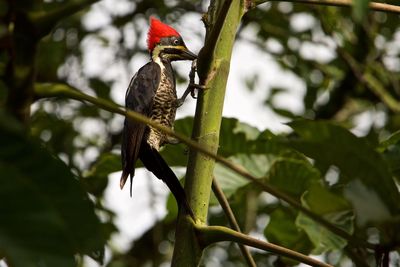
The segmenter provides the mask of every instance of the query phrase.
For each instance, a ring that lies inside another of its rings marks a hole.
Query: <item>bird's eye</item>
[[[177,39],[176,38],[173,42],[174,45],[179,45],[179,40]]]

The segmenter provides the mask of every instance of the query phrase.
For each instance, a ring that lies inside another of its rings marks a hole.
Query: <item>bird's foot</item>
[[[181,98],[175,100],[175,107],[178,108],[183,105],[184,102],[186,98],[186,96],[182,96]]]
[[[200,90],[204,90],[207,88],[203,85],[192,83],[191,82],[188,86],[188,88],[190,91],[191,97],[195,99],[198,98],[195,95],[195,89]]]
[[[197,70],[197,60],[193,60],[192,63],[191,70],[189,74],[189,84],[187,88],[181,98],[177,99],[176,104],[177,107],[180,107],[184,102],[188,94],[190,93],[191,97],[195,99],[197,98],[195,94],[195,89],[201,90],[205,90],[205,86],[204,85],[196,84],[195,81],[195,74]]]
[[[182,106],[186,98],[189,94],[190,92],[191,97],[195,99],[197,98],[195,92],[196,89],[200,90],[204,90],[205,88],[205,86],[193,83],[190,83],[182,96],[182,97],[176,100],[176,107],[178,107]]]

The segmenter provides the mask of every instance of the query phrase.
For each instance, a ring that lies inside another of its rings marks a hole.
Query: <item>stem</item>
[[[342,49],[338,50],[340,56],[343,58],[359,81],[363,84],[370,90],[378,97],[380,98],[382,102],[386,104],[393,112],[400,113],[400,102],[395,99],[385,88],[379,80],[375,78],[372,74],[365,71],[363,69],[351,55]]]
[[[207,15],[207,29],[206,40],[203,50],[199,53],[198,64],[198,72],[201,85],[210,89],[200,92],[197,103],[192,136],[203,150],[215,155],[218,149],[219,141],[219,134],[221,125],[226,85],[228,79],[230,60],[237,29],[244,13],[243,0],[215,0],[210,3]],[[190,148],[185,186],[190,205],[200,223],[206,222],[215,162],[214,158],[205,153],[199,153],[200,150]],[[199,243],[192,226],[183,216],[179,216],[175,240],[174,254],[172,260],[172,266],[198,266],[204,249]]]
[[[270,243],[262,241],[241,233],[233,230],[226,227],[218,226],[205,226],[195,225],[195,229],[199,237],[204,244],[207,245],[222,241],[231,241],[243,244],[266,251],[268,251],[307,264],[311,266],[326,267],[332,267],[332,265],[327,264],[314,259],[305,255],[289,249]]]
[[[283,192],[267,184],[260,182],[258,178],[252,175],[242,168],[236,165],[224,158],[215,154],[215,152],[211,151],[202,144],[194,141],[183,135],[175,132],[169,128],[161,125],[140,114],[133,111],[127,111],[116,104],[106,100],[90,96],[80,92],[70,86],[62,84],[38,84],[35,88],[36,94],[43,97],[53,97],[60,96],[67,97],[81,101],[87,101],[105,110],[125,116],[131,119],[148,125],[178,139],[190,147],[193,154],[194,150],[202,154],[195,154],[203,157],[202,161],[210,161],[210,158],[216,161],[254,183],[268,193],[286,202],[327,228],[332,232],[345,239],[350,243],[356,246],[361,246],[372,249],[377,248],[373,244],[357,238],[349,234],[318,215],[314,213]],[[205,199],[203,191],[199,190],[201,195],[190,195],[195,199],[201,197]],[[208,193],[206,202],[199,202],[203,205],[208,204],[209,195]],[[195,214],[200,208],[196,205],[191,207],[196,209]],[[204,170],[199,168],[197,171],[202,174]],[[202,182],[199,177],[197,182]],[[212,178],[212,173],[209,174]],[[198,219],[198,214],[195,215]],[[205,221],[204,216],[202,221]],[[195,188],[191,190],[197,190]],[[207,190],[203,188],[202,190]]]
[[[214,176],[212,183],[212,189],[214,193],[226,215],[231,226],[235,231],[240,232],[241,232],[240,226],[238,224],[234,214],[230,206],[228,201],[225,196],[217,181]],[[248,265],[248,266],[255,267],[257,266],[248,248],[241,243],[238,243],[240,250]]]
[[[212,12],[216,7],[210,9],[208,13],[209,20],[215,19],[216,21],[212,29],[208,28],[205,45],[203,47],[200,51],[198,57],[203,59],[199,61],[198,73],[200,80],[200,84],[205,84],[209,74],[210,74],[210,70],[212,66],[212,61],[214,58],[214,51],[218,41],[228,12],[231,4],[233,0],[225,0],[222,5],[218,14],[214,14],[217,12]],[[208,20],[206,24],[210,23]]]
[[[321,5],[334,6],[345,7],[349,7],[353,6],[353,1],[351,0],[285,0],[285,2],[302,3],[306,4]],[[400,6],[387,4],[383,3],[374,2],[370,2],[368,7],[372,10],[376,11],[380,11],[392,13],[400,13]],[[257,5],[267,2],[272,2],[277,1],[284,2],[280,0],[255,0],[254,2],[256,6]]]
[[[362,79],[366,85],[370,88],[370,90],[382,100],[393,112],[398,113],[400,112],[400,102],[395,99],[385,88],[380,82],[379,80],[375,78],[372,74],[368,73],[365,73],[362,77]]]
[[[202,149],[210,154],[202,153],[196,149],[190,149],[185,186],[190,205],[200,223],[204,223],[207,217],[215,159],[208,155],[217,153],[219,142],[219,137],[225,92],[230,66],[230,60],[237,29],[244,13],[243,0],[213,0],[210,4],[207,16],[207,29],[206,40],[203,50],[199,53],[198,64],[198,72],[200,80],[200,84],[209,89],[200,92],[196,108],[193,132],[193,139],[197,140]],[[194,233],[189,221],[180,216],[178,220],[176,240],[172,262],[172,266],[198,266],[203,250]]]

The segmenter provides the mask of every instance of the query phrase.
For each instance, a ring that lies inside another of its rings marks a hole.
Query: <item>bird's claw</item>
[[[191,97],[195,99],[197,98],[195,93],[195,89],[201,90],[205,90],[205,86],[204,85],[196,84],[195,81],[195,73],[197,69],[197,62],[198,61],[194,60],[192,62],[191,70],[189,74],[189,83],[187,88],[181,98],[177,99],[176,106],[179,107],[182,105],[186,98],[189,93],[190,93]]]
[[[183,105],[184,102],[186,97],[182,96],[182,97],[178,99],[177,98],[175,102],[175,106],[178,108]]]
[[[188,87],[189,89],[190,87],[190,93],[192,98],[196,99],[197,98],[195,94],[195,89],[200,90],[205,90],[205,86],[203,85],[192,83],[190,83]]]

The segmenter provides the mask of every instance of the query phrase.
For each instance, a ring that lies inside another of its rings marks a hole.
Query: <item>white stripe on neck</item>
[[[162,49],[162,46],[157,46],[153,49],[152,54],[152,60],[160,66],[161,70],[162,71],[163,71],[165,67],[159,55]]]

